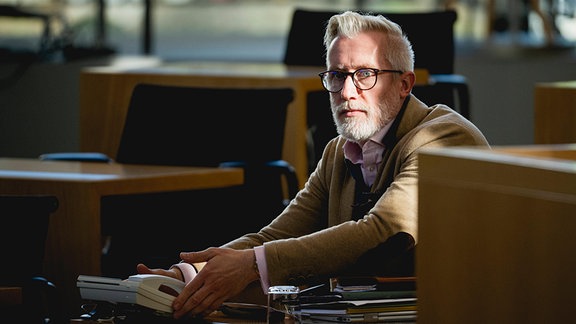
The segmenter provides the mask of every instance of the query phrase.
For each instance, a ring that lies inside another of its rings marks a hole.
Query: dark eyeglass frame
[[[360,90],[369,90],[373,88],[377,83],[378,78],[378,74],[383,73],[396,73],[401,74],[404,72],[400,70],[385,69],[367,68],[362,68],[351,72],[337,71],[330,70],[322,72],[318,74],[321,79],[324,88],[328,91],[332,93],[336,93],[340,92],[343,88],[345,81],[348,76],[352,77],[353,84]],[[362,88],[358,83],[357,73],[361,72],[368,70],[374,73],[374,82],[372,86],[366,88]],[[334,77],[342,80],[341,87],[337,90],[330,90],[327,86],[326,76],[330,74],[337,75]]]

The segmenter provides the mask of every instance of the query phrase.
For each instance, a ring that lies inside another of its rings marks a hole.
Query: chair
[[[102,231],[112,238],[110,248],[103,256],[103,274],[121,278],[134,273],[136,262],[145,262],[152,266],[165,267],[179,260],[178,252],[200,250],[210,246],[217,246],[246,233],[256,231],[271,221],[297,193],[299,186],[294,168],[282,158],[285,125],[288,105],[293,100],[293,90],[288,88],[209,88],[140,84],[134,88],[115,162],[127,164],[227,167],[244,167],[244,184],[238,187],[135,195],[109,196],[102,199]],[[65,154],[56,157],[65,160],[74,154]],[[40,158],[51,159],[55,154],[47,154]]]
[[[60,315],[56,302],[57,294],[55,285],[46,279],[43,272],[44,254],[50,216],[58,207],[58,200],[55,196],[43,195],[30,195],[22,196],[1,194],[0,199],[0,205],[3,233],[0,237],[0,253],[2,257],[2,267],[0,267],[0,323],[45,323],[45,318],[57,319]]]
[[[48,55],[52,49],[54,35],[53,37],[52,27],[55,23],[55,18],[48,14],[22,8],[22,6],[4,5],[0,5],[0,18],[4,18],[24,20],[37,21],[42,25],[38,42],[38,48],[36,49],[21,47],[23,48],[12,48],[0,46],[0,61],[7,62],[20,61],[26,63],[30,63],[36,60],[45,58],[44,56]],[[3,37],[7,37],[5,33]]]
[[[399,24],[412,43],[415,54],[415,68],[427,69],[430,75],[429,85],[416,85],[412,92],[427,104],[443,103],[455,109],[466,118],[470,117],[469,108],[470,102],[468,85],[465,77],[454,73],[455,48],[454,39],[454,24],[457,18],[456,12],[452,10],[409,13],[379,13]],[[296,65],[324,67],[326,56],[323,40],[326,25],[330,17],[339,12],[333,11],[320,11],[297,9],[293,13],[291,25],[288,35],[283,62],[288,65]],[[313,92],[308,95],[308,109],[307,114],[311,147],[310,151],[310,172],[314,169],[328,140],[337,135],[333,123],[329,105],[329,94],[325,92]]]

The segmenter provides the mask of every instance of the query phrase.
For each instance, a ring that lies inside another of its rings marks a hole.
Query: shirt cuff
[[[195,267],[191,264],[183,262],[180,263],[172,265],[174,266],[172,267],[176,267],[182,272],[184,281],[187,284],[189,282],[196,276],[197,272]]]
[[[265,255],[265,250],[263,245],[259,246],[254,247],[254,251],[259,274],[260,274],[260,278],[261,286],[263,290],[264,294],[268,295],[268,290],[270,285],[269,282],[267,270],[267,265]]]

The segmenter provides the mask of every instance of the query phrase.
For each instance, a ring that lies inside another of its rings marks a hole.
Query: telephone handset
[[[81,298],[89,300],[95,300],[106,301],[116,303],[127,303],[136,304],[164,312],[170,313],[173,311],[172,306],[172,302],[185,286],[184,282],[177,279],[161,275],[147,274],[130,275],[127,279],[121,279],[93,276],[79,275],[76,286],[80,288]]]
[[[126,280],[140,283],[138,293],[154,302],[154,301],[170,307],[170,313],[172,310],[171,305],[176,296],[181,292],[185,284],[183,281],[167,276],[148,274],[141,274],[139,275],[132,275]]]

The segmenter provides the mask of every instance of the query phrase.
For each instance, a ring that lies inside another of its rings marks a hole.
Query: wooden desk
[[[116,155],[131,94],[135,85],[139,83],[147,83],[171,85],[212,87],[289,87],[295,90],[294,101],[289,105],[284,143],[283,158],[294,166],[298,173],[300,185],[302,188],[308,176],[307,145],[307,112],[307,93],[315,91],[324,91],[318,73],[325,70],[325,67],[307,67],[289,66],[279,63],[196,62],[161,64],[154,67],[132,69],[123,67],[94,67],[83,70],[80,79],[80,151],[96,151],[105,153],[112,157]],[[428,83],[428,72],[420,70],[416,71],[418,83]]]
[[[540,83],[536,84],[534,91],[534,140],[535,144],[553,144],[576,143],[576,81],[565,81],[561,82]]]
[[[100,198],[107,195],[130,194],[223,187],[241,184],[243,180],[243,170],[235,168],[170,167],[58,161],[43,161],[31,159],[0,158],[0,193],[9,194],[46,194],[55,195],[59,200],[59,209],[51,216],[47,242],[44,269],[47,277],[61,289],[64,295],[64,305],[69,305],[80,298],[76,286],[76,279],[79,274],[101,275],[101,243]]]

